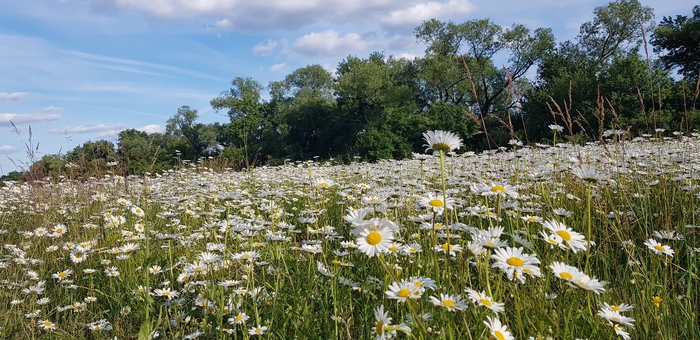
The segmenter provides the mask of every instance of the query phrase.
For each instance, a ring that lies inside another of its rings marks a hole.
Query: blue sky
[[[365,57],[374,51],[383,51],[388,55],[413,57],[422,55],[424,47],[416,43],[412,30],[423,21],[432,18],[461,22],[473,19],[489,18],[500,25],[523,24],[532,29],[539,27],[552,27],[558,42],[575,38],[581,23],[592,20],[594,7],[605,5],[609,1],[577,0],[431,0],[67,0],[2,0],[0,4],[0,175],[17,169],[9,159],[20,165],[28,160],[22,141],[13,133],[10,120],[17,125],[26,143],[30,124],[34,143],[39,143],[39,155],[65,152],[86,141],[104,139],[116,142],[119,130],[134,128],[149,132],[163,132],[166,120],[183,104],[198,109],[201,122],[227,121],[225,114],[213,112],[208,102],[227,88],[234,77],[251,77],[263,84],[282,79],[297,68],[319,63],[330,71],[347,55]],[[642,4],[654,8],[657,22],[664,16],[689,15],[696,1],[641,0]]]

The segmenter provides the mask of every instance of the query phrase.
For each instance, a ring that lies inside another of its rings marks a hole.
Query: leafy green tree
[[[700,68],[700,5],[693,7],[693,17],[689,17],[681,15],[677,15],[675,19],[671,17],[664,17],[654,32],[651,42],[654,47],[654,51],[661,54],[659,58],[665,67],[669,69],[676,67],[683,76],[694,82],[699,78]]]
[[[553,52],[545,55],[539,63],[537,81],[531,90],[527,91],[523,107],[528,133],[535,141],[552,135],[547,125],[554,123],[566,127],[566,135],[576,135],[584,131],[592,138],[599,139],[604,129],[653,129],[653,119],[645,114],[659,107],[658,86],[667,83],[668,76],[649,69],[649,65],[641,57],[638,49],[642,40],[642,27],[649,27],[653,12],[651,8],[642,6],[635,0],[621,0],[596,8],[594,21],[582,23],[577,42],[565,41]]]
[[[195,159],[203,155],[207,149],[217,144],[217,133],[216,128],[212,125],[204,124],[195,122],[199,116],[198,111],[190,108],[189,106],[181,106],[175,115],[167,120],[166,125],[166,133],[185,138],[189,143],[189,149],[193,151],[183,156],[188,159]]]
[[[554,48],[554,38],[550,29],[538,28],[533,34],[524,25],[514,25],[509,28],[504,28],[488,19],[472,20],[459,24],[431,19],[415,29],[416,38],[427,45],[426,56],[422,61],[420,77],[425,80],[427,94],[432,95],[431,101],[442,101],[453,104],[467,103],[480,114],[487,115],[497,112],[504,113],[508,107],[504,105],[507,85],[524,76],[528,69],[544,54]],[[493,64],[493,56],[503,52],[509,54],[509,63],[505,68],[505,72]]]
[[[258,82],[250,78],[237,77],[232,81],[230,89],[221,93],[221,95],[215,98],[210,101],[211,106],[217,111],[226,110],[231,121],[228,128],[230,135],[238,139],[243,146],[247,168],[251,165],[249,151],[251,143],[255,142],[256,149],[265,129],[270,124],[262,115],[261,91],[265,88]]]
[[[581,24],[578,40],[580,48],[592,59],[600,63],[607,61],[621,53],[640,45],[642,41],[642,29],[650,30],[653,17],[653,9],[642,5],[638,0],[619,0],[594,9],[595,20]]]

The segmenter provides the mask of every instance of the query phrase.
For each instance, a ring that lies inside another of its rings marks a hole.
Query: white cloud
[[[233,28],[233,23],[228,19],[224,19],[216,21],[216,27],[220,29],[229,29]]]
[[[297,53],[315,56],[341,56],[349,54],[353,52],[358,52],[363,50],[368,46],[358,33],[349,33],[342,37],[334,30],[330,29],[322,32],[313,32],[295,40],[294,49]]]
[[[89,133],[110,131],[116,129],[118,129],[122,126],[118,125],[97,124],[93,125],[80,125],[72,127],[66,127],[61,129],[57,128],[52,128],[47,131],[53,133]]]
[[[259,43],[254,46],[252,50],[254,54],[268,54],[274,51],[274,49],[279,45],[279,41],[269,39],[266,43]]]
[[[0,92],[0,102],[5,102],[16,101],[20,100],[29,94],[26,92],[14,92],[10,93],[4,92]]]
[[[163,128],[159,125],[155,124],[150,124],[152,125],[148,125],[138,128],[135,129],[141,131],[151,134],[154,133],[161,133],[163,132]]]
[[[47,112],[58,111],[62,111],[64,109],[63,107],[49,106],[44,108],[41,110]]]
[[[58,120],[62,116],[58,114],[20,114],[4,113],[0,115],[0,126],[5,126],[10,125],[10,121],[16,124],[31,123]]]
[[[9,145],[0,145],[0,154],[9,154],[19,150],[19,148],[15,146]]]
[[[278,63],[280,64],[276,64],[271,67],[270,70],[274,72],[277,71],[282,70],[286,67],[286,63]]]
[[[446,2],[441,2],[431,1],[418,3],[408,8],[391,11],[389,15],[382,17],[381,22],[386,25],[391,26],[416,26],[420,24],[424,21],[433,18],[447,18],[462,14],[468,13],[474,10],[476,7],[465,0],[450,0]]]

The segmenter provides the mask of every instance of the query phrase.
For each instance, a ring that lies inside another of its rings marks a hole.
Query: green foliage
[[[671,17],[664,17],[659,26],[655,29],[651,42],[654,47],[655,52],[661,53],[660,60],[667,69],[678,67],[681,74],[691,81],[698,81],[700,70],[700,5],[693,7],[693,16],[689,18],[688,16],[678,15],[675,19]]]

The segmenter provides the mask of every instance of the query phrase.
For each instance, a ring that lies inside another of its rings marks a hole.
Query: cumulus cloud
[[[64,109],[63,107],[49,106],[44,108],[41,110],[47,112],[56,111],[62,111]]]
[[[52,128],[47,131],[53,133],[71,133],[75,134],[88,133],[102,132],[114,130],[122,127],[118,125],[98,124],[93,125],[80,125],[72,127],[66,127],[61,129],[57,128]]]
[[[29,94],[26,92],[14,92],[10,93],[4,92],[0,92],[0,102],[5,102],[16,101],[20,100]]]
[[[280,64],[276,64],[271,67],[270,70],[274,72],[275,71],[283,70],[286,66],[286,63],[278,63]]]
[[[278,41],[274,40],[269,40],[265,43],[259,43],[254,46],[252,51],[256,54],[261,54],[263,55],[268,54],[272,52],[278,47],[279,43]]]
[[[9,145],[0,145],[0,154],[9,154],[19,150],[19,148],[15,146]]]
[[[224,19],[220,20],[217,20],[216,23],[216,27],[220,29],[230,29],[234,27],[233,22],[232,22],[228,19]]]
[[[164,20],[185,20],[195,18],[211,22],[213,26],[220,30],[231,30],[253,32],[259,33],[266,30],[288,29],[295,29],[328,23],[341,24],[360,21],[372,24],[392,10],[400,10],[406,6],[407,0],[325,0],[321,1],[299,0],[268,0],[248,1],[212,0],[93,0],[92,5],[93,9],[101,12],[118,11],[126,11],[142,13],[153,18]],[[418,2],[413,0],[409,4]]]
[[[0,126],[5,126],[10,125],[10,121],[15,124],[32,123],[39,122],[52,121],[57,120],[61,118],[61,114],[20,114],[6,113],[2,113],[0,116]]]
[[[420,24],[424,21],[433,18],[444,18],[471,12],[475,9],[475,6],[465,0],[450,0],[446,2],[439,2],[435,1],[423,2],[418,3],[408,8],[391,11],[388,15],[382,17],[381,22],[388,26],[416,26]]]
[[[294,49],[297,53],[314,56],[341,56],[346,55],[352,52],[356,52],[364,50],[367,46],[367,44],[358,33],[349,33],[342,37],[334,30],[330,29],[322,32],[313,32],[295,40]]]
[[[161,133],[163,132],[163,128],[159,125],[155,124],[150,124],[152,125],[148,125],[141,127],[135,129],[141,131],[151,134],[154,133]]]

